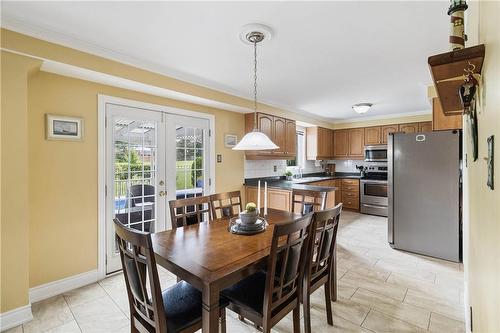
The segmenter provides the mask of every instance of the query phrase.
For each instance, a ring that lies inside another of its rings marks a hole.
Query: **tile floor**
[[[464,332],[463,279],[462,265],[394,250],[387,245],[387,219],[345,211],[342,216],[338,239],[338,284],[339,296],[338,301],[333,303],[334,326],[327,326],[323,290],[318,290],[312,297],[312,328],[313,332],[458,332]],[[49,333],[98,332],[121,333],[130,332],[128,316],[128,304],[123,276],[119,274],[91,285],[33,304],[33,321],[12,329],[7,333]],[[228,332],[256,332],[255,327],[239,322],[235,314],[228,310]],[[274,328],[274,332],[293,332],[290,315]],[[175,282],[175,277],[166,271],[160,269],[160,278],[163,289]]]

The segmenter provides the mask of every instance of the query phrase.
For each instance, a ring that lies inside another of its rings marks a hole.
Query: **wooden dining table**
[[[228,231],[229,219],[225,218],[152,234],[153,247],[157,263],[166,269],[192,285],[202,292],[202,332],[219,332],[219,292],[263,268],[269,255],[274,225],[282,223],[292,222],[298,219],[303,215],[269,208],[267,218],[269,225],[264,232],[253,235],[237,235]]]

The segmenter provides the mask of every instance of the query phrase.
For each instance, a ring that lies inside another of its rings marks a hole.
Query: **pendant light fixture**
[[[254,126],[252,131],[244,135],[238,144],[231,149],[236,150],[270,150],[279,148],[267,135],[259,131],[257,125],[257,44],[263,41],[266,35],[265,32],[270,31],[261,32],[263,31],[254,30],[245,34],[246,43],[253,44],[254,52]]]

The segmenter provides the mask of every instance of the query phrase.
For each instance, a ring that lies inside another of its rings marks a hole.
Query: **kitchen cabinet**
[[[428,132],[432,131],[432,121],[427,121],[429,122],[420,122],[418,127],[418,132]]]
[[[359,179],[342,179],[342,198],[343,208],[351,210],[359,211],[360,206],[359,195],[360,191],[359,186]]]
[[[438,98],[433,98],[432,105],[433,103],[433,113],[432,130],[443,130],[458,129],[462,129],[462,115],[450,115],[448,116],[444,114],[442,110],[441,105]]]
[[[399,127],[399,132],[410,133],[417,133],[419,130],[419,123],[407,123],[403,124],[400,124]]]
[[[349,134],[348,138],[349,144],[349,157],[355,159],[355,158],[359,158],[363,159],[364,157],[364,129],[362,128],[356,128],[354,129],[349,129]]]
[[[296,124],[294,120],[292,120],[263,113],[257,113],[257,129],[267,135],[279,148],[274,150],[246,151],[245,154],[247,159],[294,159],[296,156]],[[254,126],[254,113],[245,114],[245,128],[247,133],[252,131]]]
[[[364,129],[364,135],[365,145],[373,145],[380,144],[382,143],[381,132],[381,126],[377,126],[373,127],[368,127]]]
[[[306,156],[308,160],[327,160],[333,158],[333,143],[334,145],[333,131],[330,129],[319,127],[308,127],[306,130]]]
[[[296,155],[297,147],[296,149],[297,139],[296,122],[292,120],[286,119],[286,145],[285,143],[286,149],[286,155],[291,155],[295,156]]]
[[[333,151],[334,158],[347,158],[349,153],[349,149],[348,144],[349,134],[348,130],[347,130],[341,129],[343,130],[334,130],[333,133],[333,141],[334,153]]]
[[[274,189],[268,188],[268,196],[267,200],[268,208],[278,209],[280,210],[291,211],[291,191],[278,189]],[[257,193],[258,191],[256,187],[246,186],[245,192],[246,198],[246,203],[251,202],[257,203]],[[264,203],[264,190],[261,186],[261,209],[263,209]]]
[[[397,132],[399,129],[399,125],[397,124],[393,124],[391,125],[387,125],[381,126],[381,143],[383,144],[387,144],[388,140],[388,134],[391,133]]]

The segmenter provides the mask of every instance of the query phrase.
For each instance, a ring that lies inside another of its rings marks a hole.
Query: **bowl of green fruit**
[[[246,206],[244,211],[239,213],[240,220],[242,224],[254,224],[257,222],[258,216],[258,212],[256,207],[256,203],[251,202],[246,205]]]

